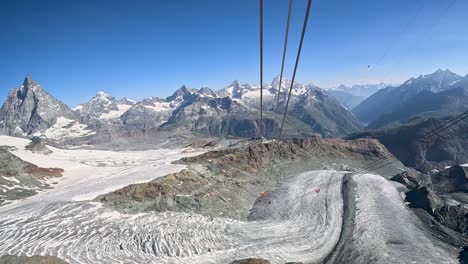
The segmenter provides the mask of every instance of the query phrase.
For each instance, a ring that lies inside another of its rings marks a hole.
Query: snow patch
[[[36,136],[44,136],[52,140],[62,140],[70,138],[82,137],[92,135],[97,133],[91,130],[87,130],[87,125],[82,124],[74,120],[68,119],[64,117],[58,117],[56,122],[53,126],[49,128],[43,133],[39,134],[35,133]]]
[[[81,111],[83,109],[83,105],[79,105],[71,110],[75,111]]]
[[[158,112],[162,111],[166,111],[172,109],[172,105],[168,102],[156,102],[152,104],[154,105],[144,105],[145,108]]]
[[[118,105],[117,106],[118,110],[114,110],[110,111],[108,113],[104,113],[98,118],[101,119],[106,120],[119,118],[121,115],[132,107],[131,105],[124,104],[120,104]]]

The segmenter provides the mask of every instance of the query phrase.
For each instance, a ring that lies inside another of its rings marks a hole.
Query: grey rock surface
[[[29,135],[35,131],[47,129],[55,123],[58,117],[62,117],[73,120],[78,120],[77,115],[67,106],[49,94],[28,75],[24,81],[22,87],[11,90],[6,101],[0,110],[0,133],[10,135],[21,135],[19,136]]]

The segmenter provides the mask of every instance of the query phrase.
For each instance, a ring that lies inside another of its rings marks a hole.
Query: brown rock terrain
[[[0,264],[68,264],[68,262],[64,261],[59,258],[50,256],[33,256],[29,257],[25,256],[20,256],[7,255],[0,257]]]
[[[261,193],[267,191],[279,182],[289,177],[305,171],[326,169],[347,170],[354,170],[390,154],[377,140],[369,139],[350,140],[330,139],[323,139],[318,137],[302,138],[252,144],[248,146],[208,152],[198,156],[181,159],[178,163],[187,164],[188,169],[159,178],[147,183],[130,185],[105,195],[100,196],[95,200],[103,202],[121,211],[129,213],[147,211],[167,211],[194,212],[214,216],[222,216],[240,219],[246,219],[251,206]],[[384,175],[393,176],[405,167],[397,162],[380,171]]]

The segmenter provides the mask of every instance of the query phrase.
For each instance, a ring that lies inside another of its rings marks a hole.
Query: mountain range
[[[0,133],[9,135],[42,137],[54,142],[64,142],[68,144],[91,144],[112,142],[124,138],[138,140],[139,136],[153,139],[155,135],[194,135],[220,137],[259,137],[261,124],[260,119],[260,89],[259,85],[240,84],[237,80],[221,90],[216,91],[206,87],[195,89],[183,86],[166,98],[151,97],[136,101],[125,98],[118,99],[104,92],[99,92],[87,102],[83,103],[72,109],[46,92],[42,87],[28,75],[21,87],[11,90],[7,99],[0,110]],[[304,85],[296,82],[292,87],[290,103],[283,133],[284,137],[301,137],[311,135],[319,135],[323,137],[340,137],[363,130],[366,123],[368,130],[391,126],[396,126],[418,116],[431,117],[443,117],[465,111],[468,107],[468,75],[463,77],[448,70],[438,70],[433,73],[409,79],[401,85],[382,88],[386,84],[347,87],[343,85],[333,90],[324,90],[312,84]],[[285,107],[290,81],[285,79],[280,85],[278,76],[271,83],[263,85],[263,126],[265,130],[264,137],[271,138],[278,130]],[[276,123],[275,119],[276,97],[281,86]],[[352,101],[357,98],[363,101],[353,108]]]
[[[193,89],[183,86],[167,98],[150,97],[137,102],[126,98],[118,99],[104,92],[99,92],[87,102],[72,109],[50,95],[28,75],[21,87],[12,90],[0,111],[0,130],[3,134],[25,136],[39,136],[60,142],[78,138],[87,139],[95,137],[100,134],[125,134],[129,136],[162,131],[186,133],[217,136],[258,137],[260,130],[260,87],[235,81],[223,89],[216,91],[207,88]],[[327,137],[341,136],[360,130],[361,126],[358,120],[334,98],[316,86],[294,83],[284,131],[285,136],[300,136],[317,134]],[[280,85],[277,77],[269,84],[264,84],[264,93],[263,97],[264,117],[263,123],[267,137],[272,136],[273,130],[278,128],[280,114],[275,124],[274,117],[276,97]],[[281,88],[278,113],[282,113],[285,108],[287,93],[290,81],[284,79]]]
[[[327,92],[334,97],[345,106],[349,109],[352,109],[358,105],[367,98],[379,90],[386,87],[391,86],[382,82],[378,84],[358,85],[347,86],[343,84],[335,88],[329,89],[328,88]]]
[[[423,114],[430,111],[434,112],[441,111],[445,114],[461,111],[467,107],[466,89],[468,88],[468,76],[463,77],[448,70],[442,70],[440,69],[431,74],[421,75],[416,78],[411,78],[399,86],[391,86],[381,89],[366,99],[352,110],[354,114],[361,122],[366,123],[372,128],[380,127],[399,120],[404,120],[416,115]],[[460,89],[456,91],[451,91],[454,89]]]

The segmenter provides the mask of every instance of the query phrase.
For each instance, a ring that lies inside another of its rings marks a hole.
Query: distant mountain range
[[[76,138],[93,138],[100,134],[132,136],[160,131],[187,133],[215,136],[228,136],[251,137],[259,136],[260,124],[260,86],[241,84],[235,81],[227,87],[218,91],[214,91],[208,88],[192,89],[183,86],[172,95],[166,98],[150,97],[138,102],[126,98],[118,99],[104,92],[98,92],[91,100],[72,109],[50,95],[28,75],[21,87],[12,90],[0,111],[0,130],[3,134],[25,136],[42,136],[54,141],[66,141]],[[327,137],[339,136],[358,131],[361,127],[359,121],[334,98],[321,89],[313,85],[305,85],[294,83],[284,134],[288,136],[300,136],[318,134]],[[272,135],[273,129],[279,126],[274,121],[275,98],[280,85],[277,77],[268,85],[264,84],[264,126],[268,137]],[[280,96],[279,113],[284,112],[287,93],[290,81],[286,80],[281,84],[282,90]]]
[[[10,135],[43,137],[55,142],[67,142],[71,144],[80,144],[113,141],[122,137],[127,138],[147,137],[151,141],[157,134],[215,136],[258,137],[260,132],[260,89],[258,85],[241,84],[235,81],[223,89],[216,91],[206,88],[194,89],[183,86],[167,98],[149,97],[137,102],[126,98],[118,99],[104,92],[99,92],[88,101],[72,109],[49,94],[28,75],[20,88],[13,89],[0,110],[0,133]],[[300,137],[310,135],[320,135],[324,137],[340,137],[363,130],[363,122],[370,129],[398,125],[418,116],[431,117],[442,117],[468,110],[468,76],[463,77],[448,70],[438,70],[433,73],[409,79],[401,85],[382,88],[386,84],[370,85],[355,85],[351,87],[341,86],[331,90],[324,90],[312,84],[305,85],[294,82],[287,118],[283,132],[286,137]],[[263,100],[264,118],[263,123],[266,137],[273,137],[273,131],[278,129],[285,107],[290,81],[284,80],[281,85],[277,122],[274,122],[276,98],[280,86],[278,77],[269,84],[264,84],[264,96]]]
[[[389,84],[382,83],[378,84],[358,85],[347,86],[343,84],[335,88],[328,89],[327,92],[334,97],[346,107],[351,110],[358,105],[368,97],[376,92],[381,89],[390,86]]]
[[[398,87],[391,86],[380,90],[366,99],[356,107],[352,111],[357,118],[364,123],[368,123],[371,128],[381,127],[397,121],[403,121],[417,115],[445,115],[462,111],[468,107],[468,100],[466,90],[468,87],[468,76],[463,77],[454,73],[449,70],[442,70],[440,69],[431,74],[422,75],[417,78],[411,78]]]

